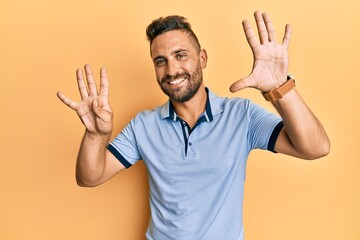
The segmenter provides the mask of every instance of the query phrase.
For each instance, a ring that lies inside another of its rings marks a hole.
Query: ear
[[[207,65],[207,59],[208,59],[206,50],[205,49],[201,49],[199,54],[201,66],[202,69],[205,69]]]

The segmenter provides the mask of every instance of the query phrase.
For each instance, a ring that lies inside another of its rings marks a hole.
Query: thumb
[[[93,108],[97,108],[98,107],[98,103],[97,99],[94,99],[93,103],[91,104],[93,104]]]
[[[98,114],[100,110],[99,104],[97,100],[98,99],[94,99],[92,103],[92,108],[94,112],[98,115]]]
[[[94,99],[92,103],[92,109],[95,114],[99,117],[103,117],[106,112],[110,112],[111,114],[111,107],[109,111],[108,109],[107,111],[106,106],[102,105],[101,101],[99,106],[99,102],[98,99]]]
[[[254,87],[251,85],[251,81],[250,77],[248,77],[238,80],[231,85],[230,87],[230,91],[233,93],[241,90],[248,87]]]

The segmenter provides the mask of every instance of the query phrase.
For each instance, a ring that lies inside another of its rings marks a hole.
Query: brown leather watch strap
[[[288,77],[288,80],[282,85],[278,88],[272,90],[268,92],[262,92],[263,97],[268,101],[275,101],[282,98],[282,97],[292,89],[295,87],[295,82],[293,78]]]

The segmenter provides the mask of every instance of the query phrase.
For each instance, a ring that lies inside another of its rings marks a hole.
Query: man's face
[[[181,102],[185,102],[191,99],[197,92],[202,85],[203,87],[202,71],[206,66],[207,57],[205,50],[199,51],[195,46],[194,41],[188,33],[180,30],[174,30],[162,34],[156,37],[153,41],[150,47],[151,51],[151,56],[154,63],[156,76],[159,85],[165,94],[169,96],[174,101]]]

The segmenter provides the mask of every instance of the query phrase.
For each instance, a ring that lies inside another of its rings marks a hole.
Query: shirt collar
[[[220,98],[209,89],[206,87],[205,89],[207,93],[207,97],[206,108],[204,114],[205,117],[207,122],[211,122],[213,120],[213,116],[222,113],[223,109],[223,100]],[[162,106],[161,107],[161,118],[164,119],[168,118],[174,121],[176,121],[178,118],[174,108],[170,100],[169,100]]]

